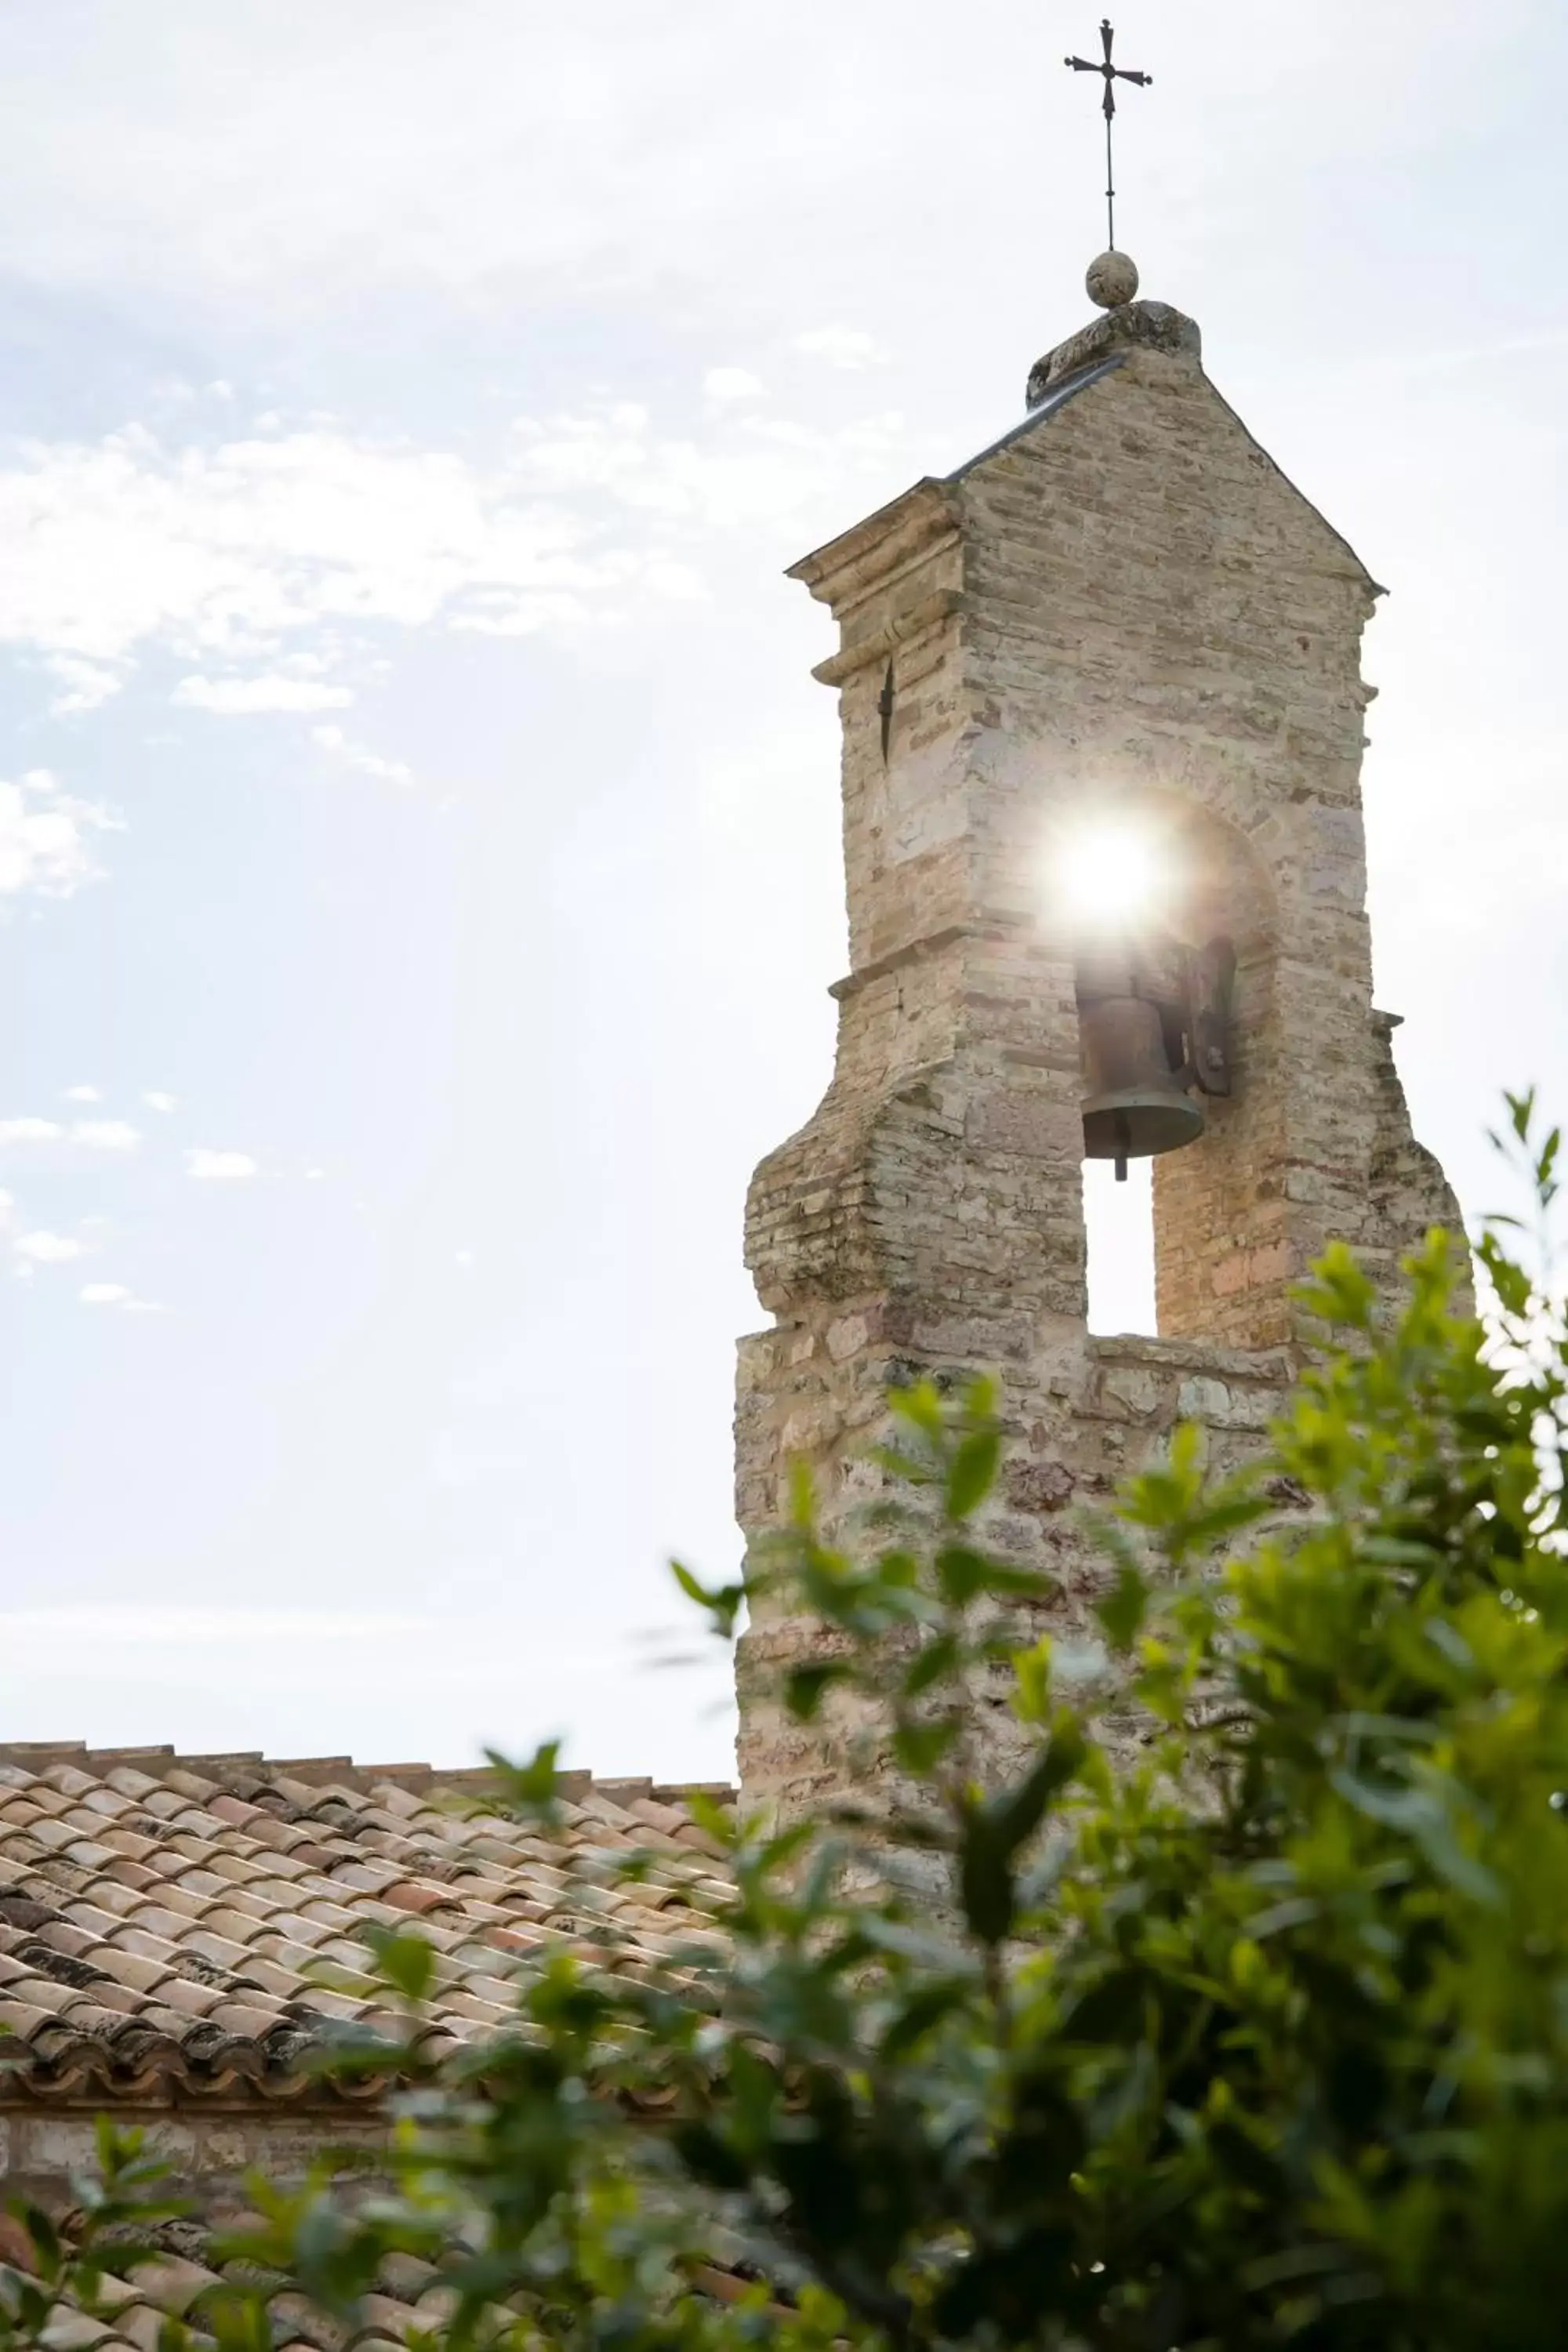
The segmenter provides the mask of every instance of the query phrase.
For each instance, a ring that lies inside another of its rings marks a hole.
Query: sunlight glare
[[[1063,845],[1058,863],[1059,881],[1077,913],[1101,921],[1132,917],[1146,910],[1161,879],[1160,866],[1148,833],[1131,822],[1109,820],[1078,831]]]

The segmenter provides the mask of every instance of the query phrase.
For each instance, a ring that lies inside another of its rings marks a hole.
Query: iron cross
[[[1151,84],[1153,77],[1144,72],[1116,67],[1112,58],[1114,33],[1110,18],[1102,20],[1100,27],[1104,58],[1099,63],[1069,55],[1063,62],[1071,69],[1101,75],[1104,86],[1102,107],[1106,126],[1108,232],[1108,247],[1114,251],[1114,192],[1111,162],[1111,126],[1115,112],[1114,82],[1118,78],[1144,88]]]

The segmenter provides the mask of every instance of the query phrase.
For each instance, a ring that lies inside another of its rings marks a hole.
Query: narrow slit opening
[[[1112,1161],[1092,1159],[1083,1163],[1083,1196],[1087,1254],[1088,1321],[1091,1334],[1156,1336],[1152,1160],[1146,1157],[1129,1160],[1125,1181],[1118,1181]]]

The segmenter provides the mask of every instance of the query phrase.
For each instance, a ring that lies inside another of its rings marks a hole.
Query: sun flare
[[[1167,877],[1148,831],[1131,821],[1111,819],[1088,825],[1071,835],[1061,845],[1056,862],[1056,883],[1075,912],[1098,923],[1125,919],[1146,912]]]

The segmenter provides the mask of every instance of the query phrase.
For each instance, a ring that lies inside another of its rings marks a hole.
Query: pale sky
[[[808,1113],[827,1079],[843,938],[834,697],[809,679],[831,625],[782,567],[927,472],[946,472],[1018,418],[1030,362],[1089,319],[1081,271],[1103,241],[1098,91],[1060,62],[1094,46],[1097,8],[1034,0],[796,0],[785,10],[710,1],[13,0],[0,43],[0,1735],[460,1761],[561,1731],[570,1761],[605,1772],[729,1773],[728,1666],[668,1667],[668,1552],[729,1574],[732,1340],[762,1320],[739,1259],[750,1168]],[[1118,52],[1156,77],[1121,110],[1118,227],[1150,294],[1196,317],[1215,383],[1391,591],[1367,637],[1373,745],[1364,770],[1379,1002],[1394,1011],[1414,1116],[1475,1213],[1498,1195],[1483,1134],[1500,1085],[1534,1078],[1567,1109],[1568,736],[1562,715],[1568,316],[1562,251],[1568,17],[1548,0],[1126,0]],[[1096,1253],[1099,1319],[1138,1315],[1140,1283]]]

